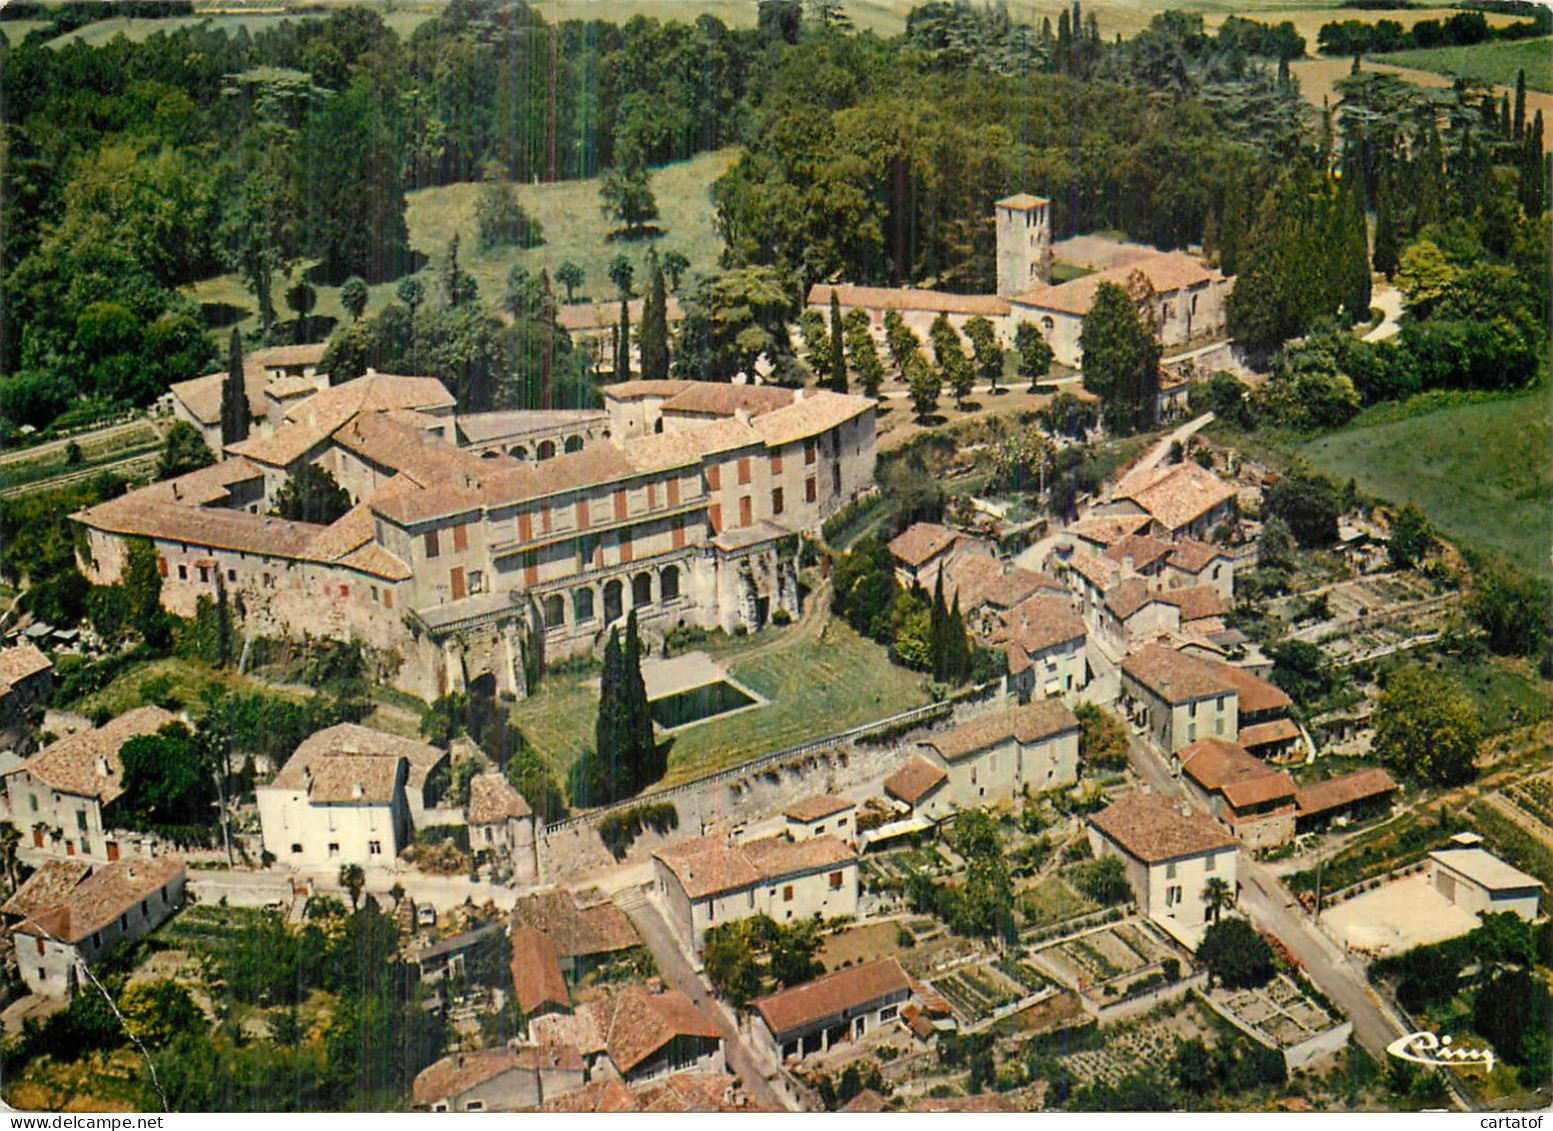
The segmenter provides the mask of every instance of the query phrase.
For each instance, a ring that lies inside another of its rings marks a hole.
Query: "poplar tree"
[[[220,415],[223,446],[245,440],[249,434],[249,408],[247,403],[241,335],[235,326],[230,337],[229,368],[222,390]]]
[[[669,353],[666,304],[666,290],[664,274],[657,253],[653,251],[649,253],[651,279],[642,314],[642,321],[639,333],[641,373],[642,378],[649,380],[667,379],[669,375]]]
[[[848,393],[848,383],[844,352],[844,329],[841,317],[839,300],[836,290],[832,288],[830,300],[830,360],[829,387],[832,391],[843,394]]]

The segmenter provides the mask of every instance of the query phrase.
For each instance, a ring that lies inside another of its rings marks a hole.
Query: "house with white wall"
[[[1143,727],[1166,752],[1177,752],[1202,737],[1216,737],[1234,740],[1238,733],[1238,687],[1219,665],[1151,642],[1124,660],[1121,670],[1122,700],[1130,721]]]
[[[738,843],[723,835],[713,834],[655,850],[653,854],[657,893],[668,913],[668,921],[692,953],[700,953],[707,928],[763,913],[779,923],[856,915],[859,895],[857,856],[848,845],[830,834],[795,842],[779,836]]]
[[[1211,879],[1223,880],[1232,896],[1237,892],[1237,842],[1208,817],[1183,800],[1142,792],[1128,794],[1089,818],[1089,841],[1095,857],[1113,855],[1122,861],[1140,909],[1182,943],[1194,949],[1213,918],[1204,894]]]
[[[922,754],[948,776],[944,799],[961,810],[999,803],[1027,790],[1037,792],[1077,781],[1080,725],[1078,719],[1057,699],[1041,699],[1021,707],[984,715],[919,744]]]
[[[1508,864],[1478,846],[1435,851],[1430,853],[1431,884],[1450,901],[1476,914],[1513,913],[1530,922],[1537,918],[1539,902],[1544,885],[1534,877]]]
[[[912,981],[894,957],[886,957],[833,971],[811,981],[782,989],[751,1002],[751,1036],[773,1063],[802,1059],[810,1054],[829,1051],[887,1026],[899,1026],[901,1009],[913,999]]]

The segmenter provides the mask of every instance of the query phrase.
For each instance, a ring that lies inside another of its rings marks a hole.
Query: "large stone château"
[[[445,389],[433,379],[371,373],[299,400],[274,429],[228,446],[220,463],[76,513],[85,533],[81,569],[97,585],[122,580],[130,538],[144,537],[155,545],[165,607],[185,617],[224,591],[251,634],[351,638],[404,657],[394,682],[427,699],[482,679],[497,691],[523,695],[546,659],[589,653],[632,609],[650,633],[689,624],[728,631],[759,628],[778,610],[799,614],[798,534],[808,531],[874,481],[875,402],[824,391],[670,381],[631,381],[606,387],[601,421],[557,445],[521,451],[466,442],[482,422],[455,416]],[[306,463],[325,467],[352,496],[353,509],[328,527],[271,516],[279,490]],[[517,431],[544,431],[545,412]]]

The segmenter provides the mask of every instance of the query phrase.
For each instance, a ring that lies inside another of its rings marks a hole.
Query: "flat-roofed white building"
[[[1435,888],[1450,901],[1475,913],[1514,913],[1529,921],[1536,919],[1543,884],[1534,877],[1513,867],[1481,848],[1460,848],[1430,852],[1431,880]]]

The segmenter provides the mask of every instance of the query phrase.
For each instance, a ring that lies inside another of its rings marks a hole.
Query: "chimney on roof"
[[[132,863],[126,868],[126,873],[129,879],[133,880],[137,878],[137,870],[135,865]]]
[[[111,776],[111,768],[106,757],[99,753],[96,757],[96,769],[99,776],[103,777],[107,777]]]
[[[740,407],[735,409],[734,415],[737,421],[745,426],[751,424],[751,415],[747,409]]]
[[[808,396],[808,390],[803,387],[799,387],[794,390],[793,404],[802,403]]]
[[[664,993],[664,987],[661,978],[657,977],[653,977],[647,980],[646,987],[649,993],[657,995]]]
[[[370,377],[375,376],[376,372],[375,368],[370,366],[366,368],[365,376]]]
[[[1180,813],[1183,818],[1190,818],[1192,814],[1192,809],[1189,802],[1184,800],[1179,803],[1179,809]]]
[[[364,796],[364,788],[363,784],[359,782],[355,782],[352,786],[352,798],[359,800]]]

